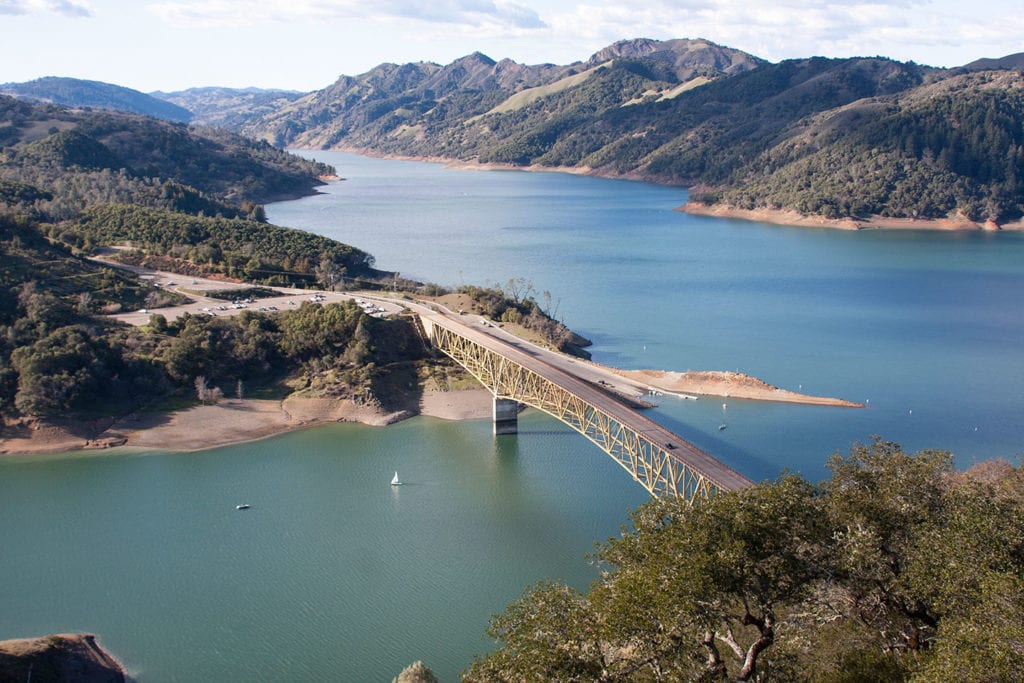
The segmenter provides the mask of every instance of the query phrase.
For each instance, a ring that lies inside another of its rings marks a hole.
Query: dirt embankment
[[[214,405],[200,405],[174,412],[131,415],[120,419],[89,422],[24,420],[5,426],[0,444],[0,454],[41,454],[126,446],[157,450],[196,451],[257,440],[311,426],[336,422],[354,422],[375,426],[387,425],[417,414],[451,420],[476,419],[490,416],[491,406],[490,393],[483,388],[454,391],[427,391],[422,396],[417,410],[386,411],[374,406],[357,404],[347,399],[320,398],[292,396],[284,400],[226,399]]]
[[[867,229],[955,231],[960,230],[1024,230],[1024,220],[999,224],[992,221],[978,222],[955,218],[931,219],[893,218],[881,216],[873,216],[863,219],[847,218],[833,219],[822,216],[808,215],[792,210],[752,209],[743,209],[726,205],[710,205],[699,202],[688,202],[675,210],[688,214],[721,218],[728,218],[791,226],[856,230]]]
[[[97,644],[95,636],[90,634],[60,634],[34,638],[0,641],[0,681],[42,681],[86,683],[123,683],[128,680],[124,668],[116,659]]]
[[[340,422],[354,422],[374,426],[383,426],[417,415],[450,420],[483,419],[491,416],[491,394],[487,389],[475,387],[455,390],[425,389],[419,399],[419,404],[400,411],[387,411],[376,405],[358,404],[349,399],[321,398],[293,395],[283,400],[225,399],[215,405],[199,405],[173,412],[132,415],[115,420],[111,419],[89,422],[23,420],[5,427],[0,445],[0,454],[39,454],[126,446],[152,450],[197,451],[257,440],[316,425]],[[624,395],[649,388],[668,393],[703,395],[840,407],[864,407],[857,403],[837,398],[812,396],[779,388],[742,373],[705,371],[672,372],[657,370],[624,370],[592,364],[606,374],[605,387],[616,387],[615,376],[624,382]]]
[[[703,371],[672,372],[657,370],[637,370],[633,371],[612,369],[618,374],[665,392],[716,396],[748,399],[841,407],[863,407],[863,404],[853,402],[838,398],[813,396],[778,388],[751,376],[735,372]]]

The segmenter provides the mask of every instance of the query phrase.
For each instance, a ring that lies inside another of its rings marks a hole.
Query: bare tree
[[[209,387],[207,379],[201,375],[196,377],[194,383],[198,400],[205,404],[212,403],[216,403],[223,398],[223,391],[218,387]]]

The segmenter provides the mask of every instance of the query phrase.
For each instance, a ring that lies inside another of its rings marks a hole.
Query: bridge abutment
[[[494,435],[500,435],[517,434],[518,430],[518,415],[520,408],[520,402],[510,399],[494,397],[493,402],[493,413]]]

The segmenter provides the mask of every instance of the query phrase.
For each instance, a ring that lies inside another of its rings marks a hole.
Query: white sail
[[[401,485],[397,471],[395,471],[394,475],[391,481],[391,485],[394,486]]]

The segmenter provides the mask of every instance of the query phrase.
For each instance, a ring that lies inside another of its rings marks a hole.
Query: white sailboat
[[[392,486],[398,486],[402,484],[402,483],[399,478],[397,471],[395,471],[392,479],[390,483],[391,483]]]

